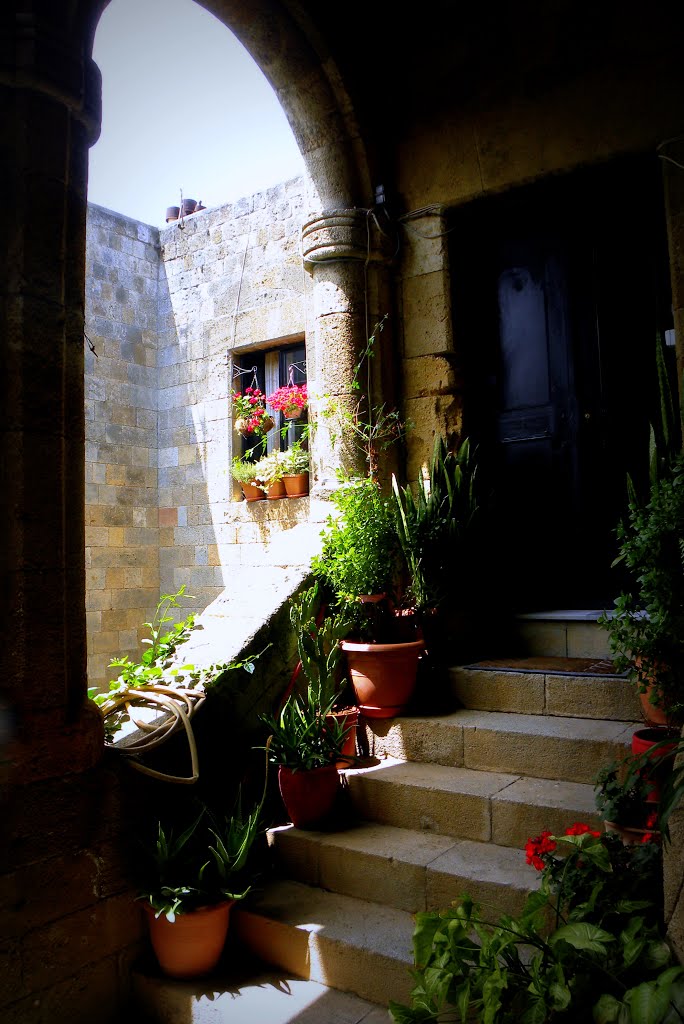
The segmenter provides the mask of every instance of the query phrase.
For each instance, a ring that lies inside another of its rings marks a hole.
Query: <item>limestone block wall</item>
[[[87,584],[89,684],[103,687],[117,672],[106,668],[114,655],[139,656],[142,623],[150,619],[160,594],[187,587],[183,605],[205,616],[207,629],[193,660],[227,660],[257,634],[318,550],[326,503],[305,498],[247,505],[230,474],[230,462],[239,440],[232,427],[230,397],[233,354],[272,347],[305,337],[309,279],[302,268],[300,239],[305,183],[295,179],[248,198],[186,218],[161,231],[91,204],[88,210],[86,329],[98,355],[86,351]]]
[[[106,668],[113,655],[135,655],[139,648],[140,626],[153,612],[159,593],[157,470],[157,338],[160,277],[158,230],[92,204],[88,208],[86,262],[86,332],[97,353],[86,349],[86,540],[88,671],[90,685],[102,685],[116,674]]]
[[[302,179],[295,179],[253,196],[176,222],[161,232],[161,274],[159,334],[159,561],[161,588],[175,591],[184,583],[200,611],[235,587],[241,570],[274,564],[269,547],[274,536],[310,519],[309,500],[268,503],[267,512],[245,503],[230,474],[230,462],[239,438],[233,431],[230,410],[232,353],[267,346],[306,335],[305,281],[300,252],[300,233],[304,195]],[[304,559],[293,542],[290,552],[293,565]]]

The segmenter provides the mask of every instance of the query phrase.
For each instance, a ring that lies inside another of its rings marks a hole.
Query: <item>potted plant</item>
[[[285,809],[292,823],[299,828],[311,827],[326,818],[334,808],[339,788],[339,777],[336,765],[341,755],[345,732],[343,725],[331,716],[336,700],[336,695],[326,704],[321,703],[317,690],[309,684],[305,694],[293,693],[288,696],[280,711],[274,715],[262,715],[261,719],[270,733],[266,746],[270,762],[278,766],[278,783]]]
[[[273,451],[259,460],[256,464],[256,471],[259,484],[267,499],[273,500],[287,496],[283,480],[285,469],[284,468],[283,453],[277,450]]]
[[[332,591],[334,607],[344,610],[351,623],[350,635],[341,641],[360,712],[367,717],[392,717],[402,712],[412,696],[416,681],[419,659],[424,647],[421,635],[408,633],[404,622],[392,613],[398,567],[398,541],[390,501],[382,493],[376,480],[370,477],[348,477],[331,497],[338,514],[329,516],[323,535],[322,553],[312,561],[312,572]]]
[[[309,468],[310,462],[309,453],[303,446],[303,439],[299,439],[291,444],[283,454],[282,462],[283,468],[283,481],[287,495],[291,497],[301,497],[309,493]]]
[[[613,610],[601,617],[600,622],[608,631],[611,649],[617,670],[631,670],[638,687],[645,719],[648,725],[680,726],[684,721],[684,455],[680,453],[672,461],[669,473],[652,478],[648,501],[643,505],[632,492],[627,521],[618,524],[619,553],[616,561],[625,564],[631,581],[617,599]]]
[[[353,764],[356,753],[356,735],[359,717],[359,708],[343,698],[347,688],[344,673],[344,655],[339,642],[349,633],[350,619],[343,613],[331,612],[322,605],[319,596],[319,585],[315,584],[292,599],[290,603],[290,617],[296,635],[300,667],[308,683],[317,694],[320,706],[332,706],[327,717],[338,720],[345,731],[341,756],[336,765],[339,771]]]
[[[240,485],[243,495],[247,501],[251,501],[260,500],[265,498],[265,493],[260,485],[262,481],[257,477],[257,464],[254,462],[239,456],[234,456],[231,463],[231,474],[234,480]]]
[[[474,553],[473,543],[479,508],[476,484],[477,472],[477,454],[467,438],[451,449],[444,437],[437,436],[427,477],[420,476],[414,489],[400,486],[394,474],[392,478],[392,497],[395,526],[403,558],[403,572],[406,583],[403,589],[402,602],[406,610],[416,615],[425,636],[427,653],[434,663],[441,665],[445,658],[443,636],[447,633],[452,648],[455,626],[465,629],[462,622],[446,621],[463,609],[456,606],[455,594],[468,592],[472,602]]]
[[[307,407],[308,401],[307,384],[298,385],[291,382],[286,385],[280,387],[265,399],[269,407],[277,411],[281,411],[286,419],[297,419]]]
[[[348,613],[355,616],[357,629],[362,627],[357,608],[359,597],[393,594],[398,567],[398,541],[390,502],[383,494],[375,479],[364,476],[348,476],[340,478],[340,485],[330,498],[336,512],[328,516],[322,533],[323,543],[321,554],[313,558],[312,569],[314,575],[328,587],[338,608],[346,606]]]
[[[231,403],[235,430],[245,436],[251,436],[264,437],[274,426],[274,420],[266,410],[266,399],[264,393],[257,386],[249,386],[242,392],[231,389]]]
[[[599,771],[596,777],[594,790],[596,807],[604,822],[606,830],[618,833],[625,843],[640,843],[645,836],[655,834],[659,839],[657,792],[654,776],[656,768],[656,759],[645,754],[636,755],[631,754],[620,760],[614,760]]]
[[[259,830],[266,789],[265,784],[261,802],[243,815],[240,793],[231,816],[220,817],[202,806],[199,814],[181,834],[176,836],[173,828],[158,821],[153,845],[147,850],[143,879],[138,898],[144,902],[151,943],[163,973],[175,978],[195,978],[210,972],[219,961],[227,936],[231,908],[235,902],[244,898],[251,888],[250,854]]]
[[[499,1024],[526,1022],[621,1022],[665,1024],[681,1020],[684,1014],[684,970],[668,945],[662,915],[659,850],[655,843],[626,847],[610,834],[596,832],[580,821],[556,836],[546,831],[528,842],[528,860],[542,875],[519,916],[502,915],[495,924],[483,916],[481,907],[465,894],[444,911],[416,913],[413,940],[415,965],[410,1003],[406,1005],[390,1000],[389,1011],[394,1024],[426,1024],[431,1021],[484,1021]]]

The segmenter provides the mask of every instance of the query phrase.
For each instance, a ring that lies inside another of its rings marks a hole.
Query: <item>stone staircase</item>
[[[388,1019],[388,1000],[407,1001],[411,987],[413,915],[420,910],[440,910],[466,892],[481,905],[485,918],[494,921],[503,913],[517,913],[540,876],[525,863],[524,842],[544,829],[560,832],[578,819],[601,827],[594,809],[592,782],[599,767],[627,751],[640,711],[633,684],[609,671],[604,633],[596,624],[596,613],[560,613],[524,617],[518,622],[519,645],[514,658],[453,667],[449,674],[451,712],[434,715],[407,715],[396,719],[367,721],[360,737],[365,756],[360,766],[343,773],[343,828],[306,832],[287,825],[269,832],[275,875],[257,896],[233,909],[230,948],[256,958],[239,979],[178,983],[152,975],[138,976],[136,986],[145,1024],[201,1024],[223,1019],[295,1024],[380,1024]]]
[[[345,772],[346,795],[353,812],[352,822],[341,831],[301,831],[289,825],[272,830],[270,837],[277,875],[257,898],[235,913],[235,932],[261,959],[290,973],[384,1006],[391,999],[407,1001],[411,985],[413,915],[418,911],[443,909],[465,892],[479,902],[488,920],[520,910],[528,892],[538,884],[538,874],[525,863],[524,842],[544,829],[561,830],[579,819],[600,826],[594,807],[592,782],[600,766],[627,752],[640,711],[632,683],[610,672],[604,633],[596,624],[596,613],[553,613],[521,619],[519,633],[524,646],[516,658],[451,668],[450,682],[455,710],[446,714],[366,721],[367,764]]]

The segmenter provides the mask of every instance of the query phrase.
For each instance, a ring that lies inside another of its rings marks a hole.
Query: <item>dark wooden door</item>
[[[655,333],[670,326],[670,315],[662,208],[653,171],[640,161],[519,192],[514,197],[476,205],[454,219],[453,265],[455,338],[464,363],[466,431],[480,444],[483,475],[490,497],[487,510],[487,571],[497,598],[519,610],[567,607],[601,607],[611,602],[619,582],[611,566],[615,553],[615,525],[625,509],[627,471],[642,480],[647,466],[649,419],[655,412]]]

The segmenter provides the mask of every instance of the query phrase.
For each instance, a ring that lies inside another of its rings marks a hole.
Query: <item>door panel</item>
[[[455,216],[451,254],[454,285],[454,326],[466,382],[464,420],[466,431],[480,447],[482,475],[487,493],[488,561],[486,568],[498,598],[519,610],[559,607],[602,607],[611,602],[621,583],[611,566],[615,552],[615,525],[626,509],[626,472],[642,480],[647,466],[649,419],[655,411],[655,336],[672,325],[662,199],[652,161],[635,159],[475,204]]]

